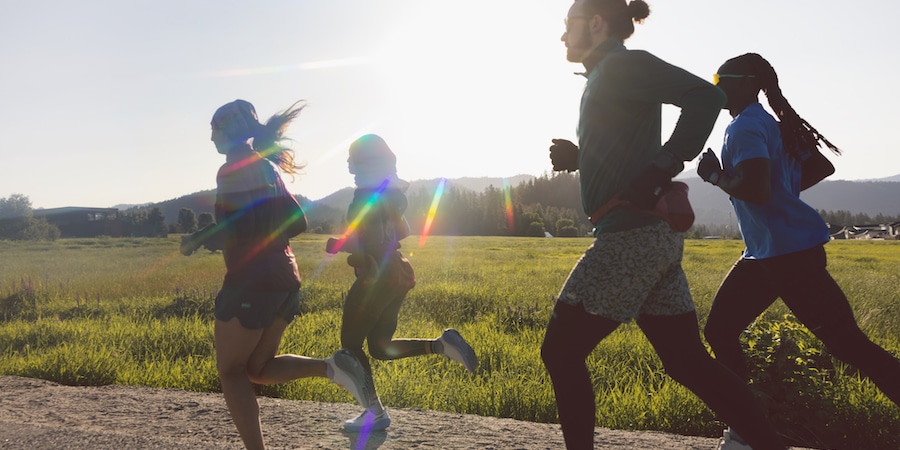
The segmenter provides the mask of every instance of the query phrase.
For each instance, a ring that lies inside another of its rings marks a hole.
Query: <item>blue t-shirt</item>
[[[734,167],[743,161],[755,158],[765,158],[770,160],[771,176],[771,197],[764,204],[758,205],[732,197],[731,200],[746,247],[744,257],[750,259],[764,259],[805,250],[829,241],[829,231],[826,224],[818,212],[799,198],[801,181],[801,163],[784,151],[778,122],[757,102],[746,107],[727,127],[721,155],[724,170],[731,175],[735,175]]]

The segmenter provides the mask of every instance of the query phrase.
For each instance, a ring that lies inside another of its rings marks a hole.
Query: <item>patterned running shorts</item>
[[[586,312],[621,322],[628,322],[641,314],[656,315],[675,315],[695,311],[686,278],[681,266],[684,242],[683,234],[675,232],[664,222],[648,226],[614,233],[601,233],[580,259],[572,270],[559,294],[559,301],[573,305],[583,303]]]

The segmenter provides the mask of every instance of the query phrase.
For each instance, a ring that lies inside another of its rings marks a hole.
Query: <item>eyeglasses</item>
[[[570,16],[565,18],[564,21],[565,28],[567,32],[570,31],[570,22],[571,20],[580,19],[586,19],[590,18],[590,16],[582,15],[579,15],[575,16]]]
[[[751,75],[729,74],[721,74],[715,73],[717,74],[713,74],[713,84],[718,85],[722,78],[752,78],[756,75]]]

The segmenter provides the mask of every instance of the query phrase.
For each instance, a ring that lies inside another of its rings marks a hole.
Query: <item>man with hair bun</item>
[[[622,43],[634,33],[634,24],[648,17],[651,9],[643,0],[576,0],[565,18],[566,30],[562,37],[569,62],[583,63],[587,80],[581,101],[577,144],[555,138],[549,152],[554,170],[580,171],[581,195],[585,214],[593,218],[595,239],[573,269],[562,288],[547,327],[541,355],[553,383],[563,435],[568,449],[592,449],[596,412],[593,388],[585,360],[598,344],[621,324],[635,320],[658,354],[668,375],[700,397],[720,418],[736,428],[756,450],[785,448],[744,381],[712,358],[701,341],[697,316],[682,266],[684,237],[651,211],[687,161],[699,155],[726,100],[722,92],[713,85],[646,52],[627,49]],[[671,104],[681,108],[680,118],[667,143],[661,143],[661,104]],[[599,214],[611,200],[620,198],[627,204]]]

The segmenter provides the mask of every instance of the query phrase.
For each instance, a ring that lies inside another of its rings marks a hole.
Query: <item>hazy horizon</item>
[[[214,190],[215,186],[207,188],[185,193],[169,198],[145,201],[136,203],[126,203],[122,202],[109,205],[101,205],[77,204],[48,207],[44,207],[32,204],[33,209],[52,209],[66,207],[85,207],[108,208],[119,208],[119,209],[143,205],[160,203],[173,200],[200,192]],[[875,182],[900,182],[900,174],[878,179],[871,179],[849,180],[827,178],[825,181]],[[519,174],[508,177],[494,177],[490,176],[472,177],[463,177],[453,178],[449,180],[478,179],[501,180],[522,177],[538,177],[542,175]],[[305,195],[301,192],[295,192],[296,195],[302,195],[310,200],[315,202],[334,194],[344,189],[352,189],[353,185],[349,185],[337,189],[322,196],[314,198]],[[675,179],[700,178],[692,171],[690,172],[686,171],[678,175]],[[406,180],[410,182],[428,182],[437,180],[440,178],[429,178],[423,179]]]

